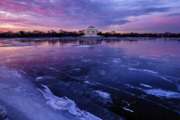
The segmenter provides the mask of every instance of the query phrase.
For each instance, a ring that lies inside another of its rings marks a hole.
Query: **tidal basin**
[[[75,40],[77,41],[69,40],[32,40],[0,39],[0,119],[7,118],[10,120],[93,120],[178,120],[180,116],[180,41],[176,40],[158,39],[150,38],[146,40],[143,38],[130,38],[130,40],[124,40],[122,38],[119,40]]]

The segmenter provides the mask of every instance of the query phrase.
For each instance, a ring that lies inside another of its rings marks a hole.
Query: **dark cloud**
[[[84,27],[90,25],[94,25],[100,27],[106,27],[112,25],[117,25],[128,24],[129,20],[127,19],[132,16],[134,17],[146,15],[150,15],[155,13],[157,14],[170,12],[172,8],[178,8],[178,4],[174,4],[175,0],[173,0],[170,2],[165,1],[161,0],[105,0],[107,1],[99,0],[3,0],[1,1],[0,2],[0,10],[10,12],[14,14],[26,14],[30,16],[25,19],[34,24],[38,24],[47,26],[47,24],[49,24],[48,26],[57,26],[62,27],[64,26],[77,28],[80,27]]]

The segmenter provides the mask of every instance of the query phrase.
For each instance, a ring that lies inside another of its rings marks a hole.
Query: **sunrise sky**
[[[180,0],[0,0],[0,31],[4,31],[35,30],[41,30],[43,31],[65,29],[66,30],[78,30],[83,29],[90,25],[96,26],[99,29],[103,31],[110,31],[115,30],[121,32],[180,32]]]

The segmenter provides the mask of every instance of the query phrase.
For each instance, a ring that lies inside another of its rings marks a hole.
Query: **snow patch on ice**
[[[154,74],[158,74],[158,72],[152,70],[144,69],[142,70],[145,72],[146,72]]]
[[[43,80],[45,78],[42,76],[40,76],[35,79],[37,82]]]
[[[114,63],[120,63],[121,61],[121,59],[119,58],[115,58],[111,61]]]
[[[45,89],[41,90],[40,91],[44,97],[47,101],[47,104],[56,110],[60,110],[67,111],[71,114],[77,117],[81,120],[102,120],[102,119],[97,117],[94,115],[90,113],[79,109],[74,101],[66,97],[59,97],[55,96],[47,86],[43,85],[42,87]]]
[[[159,89],[151,89],[147,90],[144,90],[145,93],[151,95],[159,97],[163,97],[169,99],[173,98],[174,99],[180,99],[180,93],[178,92],[171,91]]]
[[[142,69],[132,68],[128,68],[128,70],[133,71],[141,71],[150,73],[154,74],[158,74],[158,72],[152,70],[146,69]]]
[[[172,81],[167,78],[163,76],[159,75],[160,78],[164,80],[172,83]]]
[[[13,113],[9,115],[14,119],[23,120],[29,119],[27,120],[56,120],[60,119],[63,120],[67,120],[71,118],[75,118],[72,116],[64,116],[62,113],[58,112],[55,111],[49,108],[44,100],[37,89],[36,88],[27,78],[27,76],[25,76],[19,73],[17,70],[11,69],[4,67],[0,67],[0,101],[2,101],[3,105],[6,106],[7,113]],[[38,113],[37,115],[37,111],[38,109]],[[0,114],[2,114],[1,111]],[[4,112],[3,113],[5,116]]]
[[[137,88],[129,84],[125,84],[126,87],[134,89]]]
[[[103,91],[97,90],[94,92],[99,95],[98,96],[102,97],[103,99],[107,99],[111,100],[111,95],[108,93]]]
[[[124,110],[132,113],[133,111],[134,113],[134,111],[126,107],[123,107]]]
[[[139,85],[147,88],[152,88],[152,86],[142,83]]]
[[[86,84],[92,84],[87,80],[83,82]]]
[[[134,68],[128,68],[128,70],[133,71],[140,71],[138,69]]]
[[[37,77],[36,77],[35,81],[38,82],[42,81],[46,79],[54,79],[54,77],[50,76],[39,76]]]
[[[125,84],[126,87],[133,89],[142,90],[142,88],[134,86],[129,84]]]
[[[85,80],[84,83],[85,84],[93,86],[95,86],[97,83],[91,81]]]
[[[77,45],[77,47],[82,48],[89,48],[94,46],[91,45]]]
[[[155,75],[155,76],[160,78],[168,82],[172,83],[173,82],[166,77],[160,74],[159,72],[147,69],[142,69],[132,68],[128,68],[128,70],[132,71],[136,71],[149,73]]]

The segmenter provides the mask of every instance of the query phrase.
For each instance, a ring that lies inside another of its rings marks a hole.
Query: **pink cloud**
[[[63,29],[67,28],[72,29],[74,28],[81,29],[90,25],[95,25],[101,29],[106,28],[110,26],[115,26],[116,29],[121,31],[144,32],[164,32],[166,31],[179,32],[180,30],[178,21],[180,20],[180,17],[176,16],[163,16],[159,13],[165,13],[172,7],[172,2],[168,2],[163,3],[156,0],[146,1],[142,3],[137,3],[137,1],[124,1],[118,2],[120,1],[113,2],[110,0],[107,1],[109,3],[98,0],[39,0],[0,0],[0,11],[5,11],[17,16],[20,15],[28,15],[25,17],[0,16],[0,22],[11,24],[23,24],[23,26],[27,26],[33,29],[37,26],[46,27],[50,29],[55,28]],[[136,18],[141,18],[136,21],[129,21],[128,18],[133,16]],[[173,6],[177,7],[178,3]],[[168,3],[171,3],[169,7]],[[141,17],[143,16],[149,16],[147,17]],[[111,27],[111,30],[115,28]]]
[[[180,16],[168,16],[166,15],[162,16],[158,16],[153,15],[149,16],[146,16],[137,20],[132,21],[126,24],[118,26],[118,29],[116,25],[116,27],[118,30],[128,32],[134,32],[132,31],[141,32],[180,32],[180,26],[179,22],[180,20]]]

